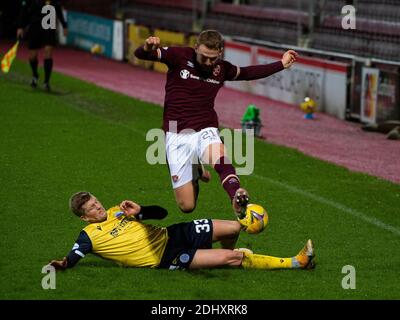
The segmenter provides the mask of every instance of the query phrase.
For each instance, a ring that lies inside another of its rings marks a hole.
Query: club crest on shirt
[[[215,77],[219,75],[221,70],[221,69],[220,65],[216,65],[218,66],[215,66],[213,70],[213,74]]]
[[[182,263],[186,263],[190,260],[190,256],[188,254],[184,253],[185,254],[180,255],[179,259],[181,262]]]
[[[180,71],[180,75],[182,79],[188,79],[190,75],[190,72],[187,70],[185,69]]]

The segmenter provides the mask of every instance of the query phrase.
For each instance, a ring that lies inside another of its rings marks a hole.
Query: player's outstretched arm
[[[241,81],[242,80],[255,80],[267,77],[275,73],[291,67],[295,62],[298,55],[294,50],[287,50],[283,55],[281,60],[269,64],[261,65],[257,65],[245,67],[241,67],[238,69],[237,76],[233,80]]]
[[[63,270],[74,267],[84,256],[92,251],[92,245],[91,241],[86,232],[82,230],[79,235],[72,249],[67,256],[66,256],[61,260],[52,260],[49,264],[53,266],[57,270]]]
[[[161,207],[156,205],[148,206],[141,206],[133,201],[127,200],[123,200],[120,205],[119,205],[125,216],[135,216],[139,220],[157,219],[158,220],[164,219],[168,214],[167,210]]]
[[[167,210],[159,206],[155,205],[151,205],[149,206],[142,206],[140,212],[138,216],[141,220],[150,220],[148,219],[160,220],[164,219],[168,214]]]

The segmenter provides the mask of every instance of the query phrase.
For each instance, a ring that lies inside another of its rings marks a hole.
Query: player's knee
[[[231,238],[233,239],[238,237],[240,233],[241,229],[241,226],[239,222],[237,221],[228,221],[229,224],[227,230],[230,232],[227,232],[227,238]]]
[[[196,206],[195,203],[185,202],[179,202],[178,205],[180,209],[183,213],[189,213],[193,212]]]
[[[224,221],[225,225],[226,225],[227,235],[231,237],[232,238],[239,236],[241,228],[239,221],[235,221],[233,220],[231,221]]]
[[[239,236],[241,229],[242,228],[239,222],[237,221],[232,221],[232,231],[234,235],[235,236]]]

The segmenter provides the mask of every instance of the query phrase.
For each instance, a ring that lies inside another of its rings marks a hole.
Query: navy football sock
[[[49,58],[51,59],[45,59],[44,62],[45,80],[44,82],[47,84],[49,83],[52,70],[53,64],[53,59]]]
[[[38,59],[36,58],[32,59],[29,60],[29,61],[32,71],[32,73],[33,77],[37,78],[39,77],[38,72]]]

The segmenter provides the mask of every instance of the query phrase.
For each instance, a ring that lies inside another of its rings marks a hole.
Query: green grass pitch
[[[315,242],[317,268],[312,271],[283,270],[277,271],[250,271],[238,269],[219,269],[195,271],[177,271],[123,268],[90,254],[74,268],[57,274],[55,290],[42,290],[42,267],[54,258],[61,258],[68,253],[84,224],[68,211],[68,199],[72,193],[82,190],[92,191],[107,208],[127,198],[143,204],[159,204],[170,210],[166,220],[153,222],[164,225],[206,217],[232,219],[233,215],[227,196],[219,184],[215,172],[210,184],[201,184],[197,210],[188,216],[179,212],[176,206],[166,165],[148,165],[144,154],[151,143],[145,140],[146,131],[161,126],[162,108],[121,95],[57,73],[53,74],[54,94],[47,94],[41,89],[34,91],[29,87],[30,73],[27,64],[16,61],[9,75],[0,75],[0,201],[1,205],[0,264],[1,299],[252,299],[259,300],[282,299],[399,299],[400,248],[400,186],[368,175],[350,172],[346,169],[307,156],[294,150],[257,140],[255,144],[255,169],[253,175],[242,177],[242,185],[248,189],[254,202],[261,204],[268,210],[270,220],[267,229],[259,235],[241,234],[237,246],[250,248],[258,253],[284,257],[296,254],[309,237]],[[356,269],[356,289],[342,289],[342,267],[350,264]]]

